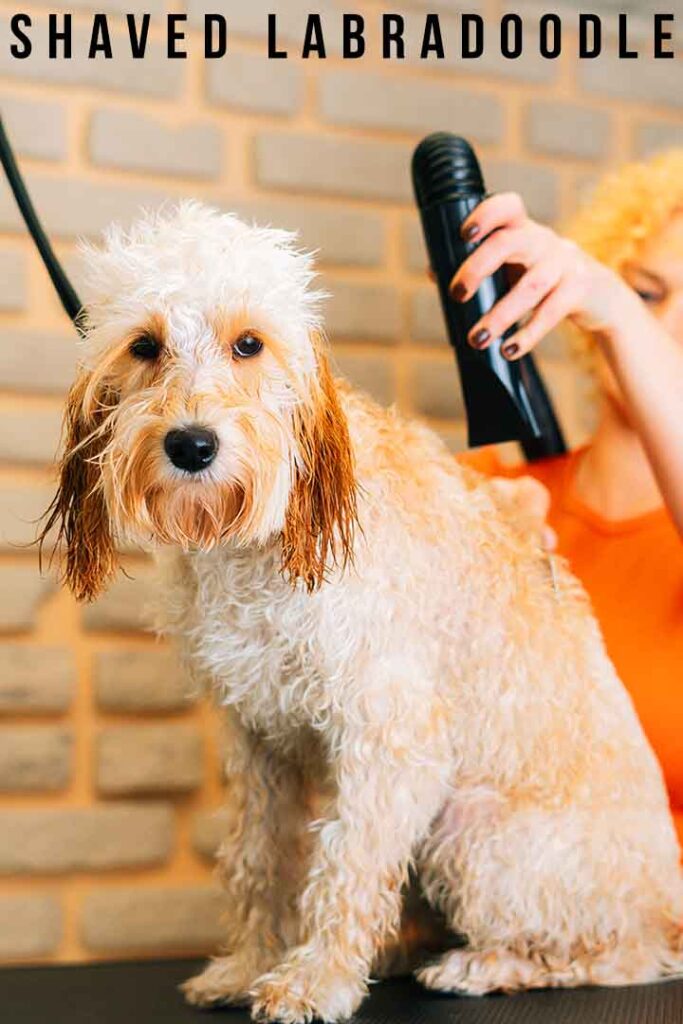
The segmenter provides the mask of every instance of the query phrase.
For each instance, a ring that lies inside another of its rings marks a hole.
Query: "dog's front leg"
[[[389,727],[348,728],[335,738],[337,796],[329,817],[318,827],[307,882],[301,898],[302,940],[276,969],[259,979],[252,991],[254,1017],[294,1024],[316,1018],[335,1022],[353,1014],[366,991],[369,972],[379,946],[399,927],[401,890],[414,847],[424,836],[445,795],[448,762],[432,756],[439,745],[436,739],[428,757],[419,758],[410,718],[400,724],[400,735],[392,738]]]
[[[296,875],[301,859],[300,841],[304,831],[305,799],[300,773],[295,765],[268,747],[257,737],[235,724],[229,738],[229,763],[227,767],[231,827],[218,852],[218,873],[228,898],[225,947],[228,954],[214,958],[202,973],[186,982],[182,987],[188,1001],[196,1005],[246,1001],[255,979],[281,960],[287,947],[298,939],[298,922],[294,917]]]

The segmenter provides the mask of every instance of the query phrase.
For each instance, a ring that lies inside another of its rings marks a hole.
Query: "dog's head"
[[[82,368],[68,398],[59,488],[48,514],[44,536],[57,524],[65,550],[65,576],[78,598],[94,598],[116,568],[116,538],[149,537],[159,543],[206,550],[218,544],[261,545],[281,537],[283,571],[311,589],[320,584],[330,563],[343,564],[351,552],[356,496],[348,429],[323,350],[319,309],[321,294],[313,290],[312,258],[298,250],[290,233],[253,227],[195,203],[185,203],[171,211],[144,218],[128,232],[111,227],[101,248],[85,246],[85,308],[87,316]]]

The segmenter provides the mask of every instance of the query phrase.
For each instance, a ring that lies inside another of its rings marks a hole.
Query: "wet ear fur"
[[[57,492],[44,516],[45,523],[38,539],[41,556],[45,544],[52,541],[51,531],[57,527],[57,547],[63,549],[65,581],[77,599],[90,601],[98,595],[117,568],[118,562],[103,493],[99,455],[107,444],[108,433],[103,424],[116,396],[108,392],[96,396],[94,411],[86,412],[85,404],[91,381],[87,374],[82,374],[73,385],[67,399],[63,429],[64,447],[59,466],[59,483]]]
[[[284,572],[292,582],[301,579],[309,592],[318,588],[333,564],[343,568],[353,557],[354,530],[357,525],[357,492],[353,456],[346,417],[342,409],[326,356],[318,342],[316,348],[318,371],[310,402],[295,413],[295,427],[302,463],[296,469],[282,536]]]

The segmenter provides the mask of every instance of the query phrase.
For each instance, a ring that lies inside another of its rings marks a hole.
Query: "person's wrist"
[[[644,303],[632,288],[617,274],[605,268],[606,272],[602,285],[601,315],[592,326],[591,330],[600,346],[606,350],[606,355],[614,354],[621,346],[626,345],[641,334],[643,329],[652,318]]]

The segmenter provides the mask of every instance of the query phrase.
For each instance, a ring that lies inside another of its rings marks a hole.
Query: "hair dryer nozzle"
[[[482,172],[476,156],[470,144],[462,137],[439,131],[428,136],[417,146],[412,159],[412,178],[418,206],[422,209],[457,196],[484,195],[485,187]]]

